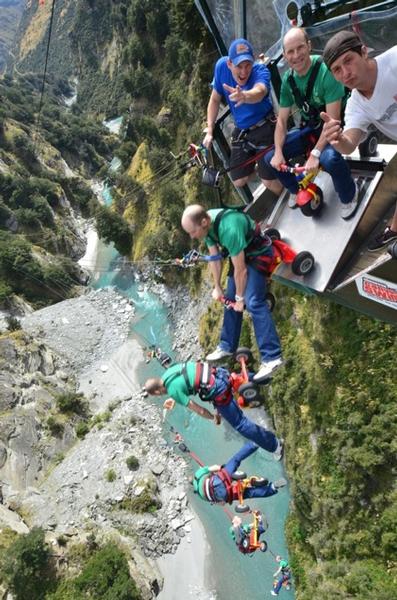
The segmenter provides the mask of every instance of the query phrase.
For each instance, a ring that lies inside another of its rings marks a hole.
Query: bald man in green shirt
[[[267,274],[262,267],[266,262],[266,258],[271,256],[273,251],[270,244],[264,243],[254,221],[244,212],[232,209],[206,209],[200,205],[194,204],[186,208],[182,216],[181,225],[191,238],[205,241],[210,255],[220,257],[208,263],[214,282],[213,299],[219,299],[224,296],[236,301],[232,310],[224,310],[224,316],[220,342],[216,350],[207,356],[207,360],[216,361],[233,354],[238,346],[241,330],[244,306],[252,317],[255,334],[262,362],[259,370],[253,377],[254,382],[264,382],[283,364],[280,343],[266,299]],[[223,291],[221,284],[222,258],[220,254],[221,249],[228,254],[233,268],[233,274],[228,275],[226,292]]]

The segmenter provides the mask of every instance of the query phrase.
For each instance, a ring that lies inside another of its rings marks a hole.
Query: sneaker
[[[290,193],[287,204],[289,208],[294,209],[297,207],[296,194],[292,194]]]
[[[374,241],[369,243],[367,247],[368,251],[375,251],[381,248],[391,242],[397,239],[397,233],[391,230],[390,226],[386,226],[385,230],[382,233],[375,237]]]
[[[283,359],[280,357],[270,361],[262,362],[259,370],[253,377],[253,382],[260,382],[272,376],[272,375],[277,369],[283,365]]]
[[[273,452],[273,456],[276,461],[280,461],[282,459],[284,452],[284,440],[282,439],[278,439],[278,445],[275,451]]]
[[[351,202],[344,204],[341,205],[341,217],[345,220],[347,220],[351,218],[355,213],[359,204],[358,191],[357,188],[354,196]]]
[[[219,347],[217,347],[214,351],[206,356],[206,360],[211,361],[216,361],[226,357],[232,356],[233,353],[231,352],[226,351]]]
[[[277,596],[279,595],[275,592],[273,591],[275,590],[271,590],[271,592],[270,592],[272,596]]]
[[[273,485],[276,490],[280,489],[286,486],[287,484],[287,482],[285,478],[281,478],[273,482]]]

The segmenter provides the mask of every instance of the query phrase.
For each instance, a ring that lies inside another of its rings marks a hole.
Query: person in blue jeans
[[[248,442],[223,465],[202,466],[194,474],[193,482],[194,491],[204,500],[214,503],[231,503],[238,499],[238,482],[232,479],[232,475],[237,471],[242,461],[249,457],[258,450],[258,446],[252,442]],[[278,489],[284,487],[287,483],[285,479],[281,478],[274,482],[270,482],[265,478],[262,485],[248,486],[244,488],[243,494],[243,498],[264,498],[272,496],[278,493]]]
[[[291,589],[290,588],[291,575],[291,571],[287,560],[283,559],[280,555],[276,556],[276,560],[279,564],[279,568],[273,575],[276,579],[276,583],[271,591],[271,595],[278,596],[279,592],[284,584],[287,590]]]
[[[306,33],[302,28],[292,27],[284,37],[283,44],[284,57],[290,68],[283,77],[280,95],[280,104],[274,138],[274,148],[262,158],[268,168],[268,178],[273,174],[289,191],[291,195],[288,205],[292,208],[296,207],[295,195],[299,190],[297,180],[293,174],[279,170],[287,160],[311,152],[305,163],[306,172],[316,171],[321,165],[330,175],[341,203],[341,217],[346,220],[353,216],[358,206],[358,193],[348,165],[344,158],[333,146],[328,143],[323,132],[323,122],[320,116],[321,111],[326,107],[326,112],[336,119],[340,119],[342,101],[345,95],[344,86],[337,81],[318,55],[310,55],[311,45]],[[299,107],[301,119],[300,128],[287,133],[288,121],[294,105]]]
[[[268,264],[272,250],[261,235],[255,223],[246,213],[233,209],[211,209],[207,211],[203,206],[195,204],[187,207],[182,216],[181,225],[192,239],[205,240],[210,256],[214,258],[209,263],[214,282],[213,299],[221,299],[224,295],[235,302],[231,311],[225,308],[220,340],[218,347],[205,358],[210,361],[216,361],[231,355],[237,349],[241,331],[244,306],[251,316],[261,360],[260,368],[253,378],[256,383],[269,379],[283,364],[280,341],[266,299]],[[228,276],[226,292],[223,291],[221,283],[222,265],[222,257],[221,250],[229,255],[232,270]]]
[[[230,372],[224,367],[211,367],[206,363],[189,361],[185,363],[177,363],[173,365],[164,372],[161,378],[151,378],[146,381],[144,387],[148,394],[158,396],[168,393],[169,397],[164,403],[164,408],[171,409],[178,403],[192,410],[204,418],[215,421],[219,425],[221,416],[239,433],[273,455],[276,460],[281,460],[283,449],[283,442],[277,438],[274,433],[248,419],[233,396]],[[189,395],[198,395],[205,402],[211,402],[216,409],[216,414],[212,413],[204,407],[190,399]]]

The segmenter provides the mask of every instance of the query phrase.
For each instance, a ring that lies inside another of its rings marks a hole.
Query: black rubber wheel
[[[397,259],[397,241],[394,241],[389,245],[387,250],[390,255],[393,259]]]
[[[318,186],[317,192],[310,202],[301,207],[301,211],[305,216],[312,217],[319,215],[323,207],[324,203],[322,190]]]
[[[272,312],[275,306],[276,302],[275,296],[270,292],[267,292],[265,299],[267,305],[270,312]]]
[[[261,541],[260,544],[260,551],[262,552],[266,552],[268,548],[267,542],[265,541]]]
[[[252,382],[248,382],[243,384],[239,387],[238,392],[244,399],[245,400],[249,402],[255,399],[256,399],[258,393],[255,384],[251,383]]]
[[[248,505],[244,504],[239,504],[235,506],[235,512],[240,513],[245,513],[250,511],[250,509]]]
[[[235,354],[235,358],[238,362],[240,359],[244,359],[246,361],[250,360],[252,357],[252,353],[250,349],[246,347],[240,347],[236,350]]]
[[[254,487],[261,487],[268,484],[268,479],[260,477],[256,477],[251,479],[251,486]]]
[[[374,131],[370,131],[367,137],[363,142],[359,144],[359,151],[360,157],[373,157],[377,155],[378,141],[377,133]]]
[[[250,544],[249,537],[248,539],[247,537],[243,539],[242,543],[242,547],[247,550],[249,548]]]
[[[311,272],[314,267],[315,261],[314,257],[310,252],[306,251],[301,251],[303,252],[298,253],[291,265],[292,271],[294,274],[302,276],[306,275]]]
[[[231,476],[233,480],[241,480],[246,479],[247,475],[245,472],[241,471],[237,471],[233,473],[232,474]]]
[[[281,240],[281,236],[279,231],[277,229],[273,228],[268,228],[270,229],[266,229],[264,233],[272,240]]]

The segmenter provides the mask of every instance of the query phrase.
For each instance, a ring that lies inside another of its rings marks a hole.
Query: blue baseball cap
[[[228,52],[229,59],[235,66],[239,65],[241,62],[246,61],[254,62],[254,54],[252,45],[245,39],[240,38],[233,41],[229,48],[229,54]]]

